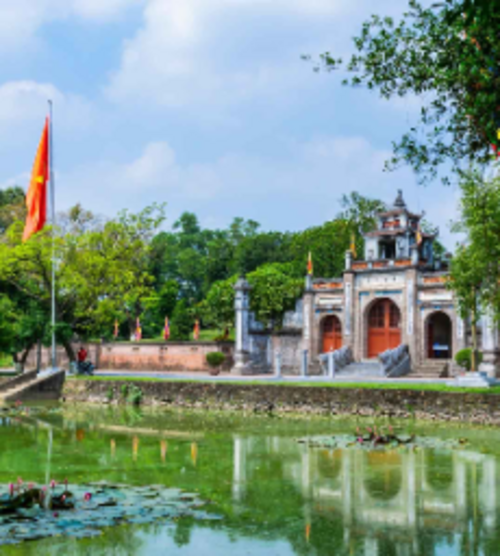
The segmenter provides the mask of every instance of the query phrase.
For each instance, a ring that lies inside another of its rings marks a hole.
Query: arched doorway
[[[427,327],[427,356],[431,359],[450,359],[452,355],[452,325],[450,317],[444,313],[439,311],[429,315]]]
[[[401,343],[401,315],[399,309],[394,302],[389,299],[382,299],[375,302],[371,308],[368,315],[368,358],[374,358],[384,351],[398,347]]]
[[[341,324],[338,317],[334,315],[330,315],[323,320],[322,329],[323,332],[322,337],[322,352],[325,353],[338,350],[342,347],[342,335]]]

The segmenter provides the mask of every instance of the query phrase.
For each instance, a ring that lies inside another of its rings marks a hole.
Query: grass
[[[283,383],[256,380],[254,381],[247,380],[243,381],[223,380],[222,384],[253,386],[284,387],[330,388],[335,389],[366,389],[389,390],[431,391],[436,392],[453,393],[490,394],[500,395],[500,386],[488,388],[467,388],[455,387],[438,384],[415,384],[403,383],[399,384],[393,383],[342,383],[320,382],[281,382]],[[146,377],[100,376],[84,377],[79,376],[70,378],[76,380],[130,382],[166,382],[202,383],[205,382],[201,380],[179,379],[170,379]],[[208,379],[207,382],[213,382]]]
[[[15,365],[14,364],[13,359],[11,355],[1,354],[0,355],[0,369],[11,368]]]

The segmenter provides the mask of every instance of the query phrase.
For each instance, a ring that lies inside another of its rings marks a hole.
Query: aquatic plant
[[[64,488],[53,479],[48,492],[46,487],[30,483],[30,489],[25,482],[7,485],[5,494],[0,494],[0,545],[13,544],[60,535],[78,538],[92,537],[101,534],[101,528],[123,524],[144,524],[172,520],[186,516],[196,519],[218,519],[218,516],[209,514],[201,508],[206,504],[196,495],[183,492],[179,489],[156,486],[144,486],[136,487],[102,482],[73,485],[70,492],[67,488],[67,481],[63,482]],[[0,485],[0,492],[4,489]]]
[[[142,390],[138,387],[136,385],[132,384],[129,389],[127,400],[127,401],[133,405],[139,405],[142,401],[143,395]]]
[[[386,432],[382,428],[372,427],[367,427],[364,432],[358,427],[353,435],[347,434],[342,434],[330,436],[317,436],[298,439],[298,442],[306,444],[310,446],[326,448],[330,449],[361,448],[370,450],[387,448],[394,449],[400,447],[410,447],[454,449],[461,447],[468,442],[464,439],[451,439],[445,440],[433,437],[420,437],[412,434],[400,433],[396,433],[390,425]]]

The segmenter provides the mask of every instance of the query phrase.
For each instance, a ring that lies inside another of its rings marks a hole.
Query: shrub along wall
[[[291,386],[238,384],[221,382],[135,381],[135,385],[141,389],[143,403],[148,405],[216,409],[242,410],[260,412],[282,412],[313,413],[331,415],[388,416],[398,418],[411,418],[449,420],[483,424],[500,425],[500,395],[408,390]],[[107,403],[120,401],[121,381],[66,380],[63,394],[65,401]]]

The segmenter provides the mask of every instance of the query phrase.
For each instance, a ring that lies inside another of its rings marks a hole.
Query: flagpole
[[[51,352],[52,368],[53,372],[57,368],[56,347],[56,300],[55,295],[56,291],[55,252],[55,229],[56,223],[55,200],[54,164],[53,147],[53,104],[52,100],[48,100],[49,108],[49,164],[50,172],[49,176],[50,182],[50,195],[52,227],[52,250],[51,263],[52,269],[51,292],[51,317],[52,339],[52,348]]]

